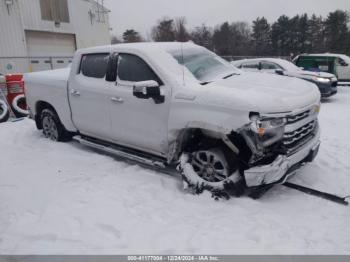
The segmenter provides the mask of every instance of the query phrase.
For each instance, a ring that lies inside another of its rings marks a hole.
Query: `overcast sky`
[[[105,0],[105,6],[111,10],[110,19],[110,25],[113,29],[113,33],[119,36],[127,29],[134,29],[140,32],[146,37],[150,34],[151,28],[159,19],[165,16],[171,17],[186,16],[189,28],[205,23],[210,26],[214,26],[225,21],[243,21],[250,22],[257,17],[265,16],[270,22],[276,20],[280,15],[285,14],[289,16],[304,13],[310,14],[314,13],[325,16],[331,11],[338,9],[346,10],[350,10],[350,0]]]

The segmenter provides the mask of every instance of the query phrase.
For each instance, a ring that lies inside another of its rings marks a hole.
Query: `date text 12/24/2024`
[[[216,256],[199,255],[197,256],[180,256],[172,255],[170,256],[128,256],[128,261],[220,261],[220,259]]]

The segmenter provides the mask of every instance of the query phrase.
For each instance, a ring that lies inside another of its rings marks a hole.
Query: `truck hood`
[[[318,88],[315,84],[296,78],[292,78],[268,74],[243,72],[239,75],[234,75],[229,78],[216,81],[203,87],[207,102],[216,104],[222,106],[234,108],[237,110],[251,111],[263,113],[280,113],[293,111],[314,104],[319,103],[320,99],[320,93]]]

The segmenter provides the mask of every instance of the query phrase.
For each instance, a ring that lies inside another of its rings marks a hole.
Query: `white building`
[[[69,63],[74,52],[77,49],[94,46],[109,44],[110,42],[109,10],[103,6],[103,1],[85,0],[0,0],[0,73],[5,74],[9,73],[35,71],[65,67]]]

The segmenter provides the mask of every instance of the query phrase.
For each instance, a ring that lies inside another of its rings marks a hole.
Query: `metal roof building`
[[[76,49],[108,44],[110,43],[109,10],[104,7],[102,0],[98,1],[90,0],[0,0],[0,73],[5,74],[9,73],[35,71],[65,67],[70,61],[72,56]]]

